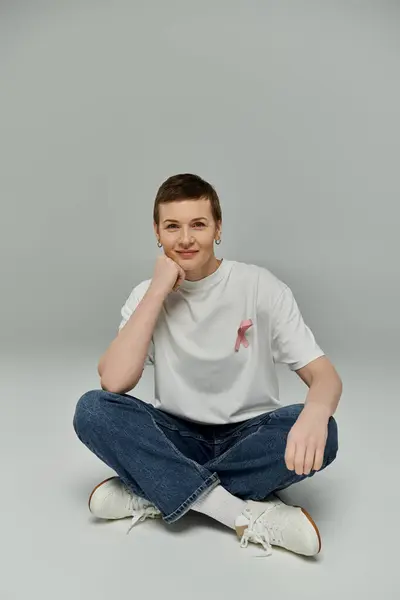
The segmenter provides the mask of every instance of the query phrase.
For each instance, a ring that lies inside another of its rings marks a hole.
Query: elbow
[[[111,392],[114,390],[110,389],[109,385],[105,383],[103,378],[101,376],[100,383],[102,390],[106,391]]]
[[[112,393],[118,394],[122,394],[126,393],[127,390],[123,389],[122,387],[109,382],[104,380],[103,376],[100,381],[102,390]]]
[[[105,376],[104,371],[100,377],[100,381],[101,387],[104,391],[107,391],[113,393],[123,393],[121,390],[121,386],[119,386],[115,385],[115,382],[111,381]]]
[[[135,379],[131,382],[124,386],[119,383],[112,381],[110,381],[103,375],[100,380],[101,388],[105,391],[117,394],[125,394],[131,390],[136,386],[140,379],[140,377]]]

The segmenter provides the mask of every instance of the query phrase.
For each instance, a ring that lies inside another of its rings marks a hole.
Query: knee
[[[91,390],[83,394],[79,399],[76,406],[73,421],[73,426],[76,433],[79,438],[86,437],[86,432],[98,421],[102,419],[102,406],[104,398],[104,390],[97,389]]]
[[[331,463],[335,460],[338,450],[338,429],[337,422],[333,416],[329,418],[328,427],[328,433],[325,451],[325,455],[324,459],[325,467]]]

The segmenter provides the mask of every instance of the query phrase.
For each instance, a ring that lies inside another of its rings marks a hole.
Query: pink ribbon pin
[[[253,323],[251,319],[247,319],[249,320],[244,320],[242,321],[238,330],[238,334],[235,346],[235,352],[239,351],[240,346],[241,342],[246,349],[249,345],[249,343],[245,335],[246,331],[253,325]]]

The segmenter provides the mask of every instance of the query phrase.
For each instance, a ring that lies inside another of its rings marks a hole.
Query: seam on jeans
[[[264,424],[265,423],[261,423],[257,428],[256,431],[254,431],[245,437],[244,437],[239,440],[233,445],[228,448],[224,453],[217,458],[212,459],[212,460],[205,464],[211,464],[213,469],[215,464],[216,465],[217,465],[242,443],[250,438],[251,436],[256,435]]]
[[[283,413],[283,418],[287,417],[288,416],[296,415],[297,413],[302,411],[304,407],[304,403],[293,403],[295,404],[285,405],[273,410],[270,414],[272,419],[279,419],[282,415],[282,411]],[[287,409],[292,409],[292,413],[288,411],[286,412],[283,411]]]
[[[175,511],[164,517],[164,521],[170,524],[177,520],[185,514],[190,510],[193,503],[200,498],[203,494],[207,493],[219,485],[220,485],[220,481],[218,475],[214,472],[209,478],[190,495],[188,499],[181,504]]]
[[[200,434],[196,434],[184,429],[181,429],[176,425],[167,421],[159,423],[157,419],[151,411],[150,413],[153,418],[160,427],[165,427],[173,431],[177,432],[183,437],[190,437],[199,441],[204,441],[205,443],[209,443],[204,436]],[[157,414],[164,414],[162,410],[157,409],[152,405],[151,405],[154,410]]]
[[[173,450],[181,457],[190,462],[195,468],[200,476],[204,479],[204,473],[207,473],[209,476],[209,472],[200,465],[190,458],[184,455],[167,437],[153,417],[153,416],[146,406],[145,409],[153,422],[154,426],[158,429],[168,444],[171,448]],[[204,480],[205,482],[208,478]]]
[[[264,422],[264,418],[255,431],[254,431],[245,437],[242,438],[229,448],[219,457],[207,462],[213,467],[221,462],[232,451],[241,443],[246,440],[253,435],[255,435],[259,432],[260,428],[264,426],[266,421],[273,419],[279,419],[278,411],[282,408],[289,408],[294,406],[303,408],[305,406],[300,403],[289,405],[284,407],[280,407],[269,412],[264,415],[266,418]]]
[[[271,411],[269,411],[258,416],[250,419],[245,422],[233,433],[229,434],[224,438],[217,438],[216,436],[214,441],[215,445],[220,445],[226,443],[227,439],[234,437],[238,437],[242,435],[243,432],[250,428],[258,425],[262,425],[269,420]]]
[[[189,437],[205,443],[210,443],[203,437],[205,436],[193,434],[184,430],[182,430],[178,427],[174,425],[172,425],[168,423],[160,423],[155,419],[154,419],[159,426],[160,427],[165,427],[170,430],[178,432],[182,437]],[[157,410],[159,409],[154,409]]]
[[[212,464],[218,464],[228,455],[230,451],[234,450],[240,443],[246,440],[251,436],[257,434],[261,427],[262,427],[270,420],[270,416],[272,411],[268,411],[270,412],[264,413],[261,417],[257,417],[258,422],[253,423],[248,423],[244,425],[240,429],[238,433],[240,434],[248,429],[257,425],[257,429],[244,437],[241,437],[221,455],[217,459],[216,457],[207,463]]]

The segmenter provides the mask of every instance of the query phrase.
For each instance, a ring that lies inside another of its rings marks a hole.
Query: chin
[[[193,270],[197,270],[202,268],[203,267],[205,263],[200,256],[196,255],[194,258],[190,259],[181,259],[178,261],[180,266],[184,269],[185,272],[189,272]]]

